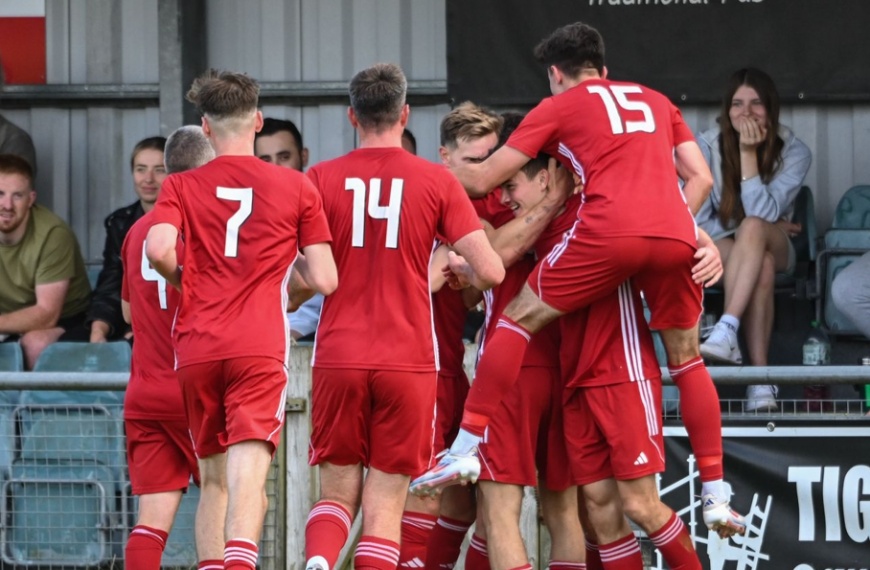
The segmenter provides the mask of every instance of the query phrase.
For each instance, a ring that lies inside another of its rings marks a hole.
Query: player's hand
[[[698,249],[693,258],[699,260],[692,269],[692,277],[694,282],[702,285],[706,288],[716,284],[723,275],[724,270],[718,248],[714,244],[710,244]]]
[[[442,272],[449,286],[453,289],[463,289],[470,286],[473,274],[473,270],[464,258],[451,250],[448,254],[448,265],[443,268]]]
[[[557,206],[561,206],[572,194],[576,193],[574,178],[568,170],[560,165],[556,159],[550,158],[548,162],[548,184],[546,196]]]
[[[748,117],[740,117],[737,121],[737,128],[739,136],[739,143],[741,150],[753,150],[766,139],[767,128],[758,124],[755,119]]]

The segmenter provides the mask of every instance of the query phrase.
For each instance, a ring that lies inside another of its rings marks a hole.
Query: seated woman
[[[745,68],[733,74],[728,82],[717,127],[699,135],[698,141],[713,174],[714,184],[711,194],[696,216],[697,224],[713,237],[720,251],[724,266],[724,313],[701,348],[702,355],[711,360],[734,364],[743,363],[736,336],[742,320],[751,365],[766,365],[773,324],[775,272],[793,272],[795,263],[795,252],[789,238],[802,230],[799,225],[790,223],[794,203],[811,163],[811,151],[791,131],[779,124],[780,101],[774,82],[767,74],[757,69]],[[745,411],[776,409],[776,386],[749,386]]]

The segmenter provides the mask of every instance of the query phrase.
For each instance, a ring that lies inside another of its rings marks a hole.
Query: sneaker
[[[323,556],[314,556],[306,562],[306,570],[330,570],[328,564],[326,560]]]
[[[712,530],[718,534],[723,539],[731,537],[735,534],[744,535],[746,531],[746,526],[744,517],[731,509],[728,501],[719,501],[713,494],[707,494],[702,497],[703,513],[704,522],[708,529]]]
[[[778,406],[776,402],[776,397],[778,393],[778,388],[774,385],[752,385],[747,387],[746,401],[744,407],[744,412],[769,412],[778,410]]]
[[[742,356],[739,348],[736,334],[733,330],[723,323],[717,323],[708,337],[700,346],[700,352],[703,357],[712,361],[736,365],[742,364]]]
[[[480,462],[475,454],[454,454],[445,449],[438,455],[439,459],[438,463],[431,469],[411,482],[410,492],[418,496],[435,495],[446,487],[457,484],[476,483],[481,470]]]

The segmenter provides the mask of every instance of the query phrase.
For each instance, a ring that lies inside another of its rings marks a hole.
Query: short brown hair
[[[361,127],[368,129],[378,130],[393,125],[399,121],[406,100],[407,80],[402,70],[398,65],[390,63],[379,63],[357,73],[352,79],[349,86],[350,104]]]
[[[157,150],[163,153],[166,145],[166,138],[161,136],[153,136],[140,140],[135,146],[130,157],[130,162],[131,172],[135,167],[135,160],[137,155],[144,150]]]
[[[0,174],[17,174],[25,177],[28,181],[30,187],[33,188],[33,180],[34,178],[33,169],[28,161],[22,157],[14,154],[0,154]]]
[[[194,80],[185,98],[195,105],[200,113],[216,120],[220,120],[244,117],[256,111],[258,104],[259,86],[256,80],[243,73],[216,70],[210,69]]]
[[[559,28],[537,45],[534,50],[534,55],[537,60],[547,66],[554,66],[564,74],[570,77],[576,77],[585,69],[594,69],[603,74],[605,50],[603,36],[594,28],[581,22],[576,22]]]
[[[459,140],[477,139],[490,134],[499,134],[503,124],[503,120],[498,114],[467,100],[451,110],[442,120],[440,127],[440,140],[442,146],[455,146]]]

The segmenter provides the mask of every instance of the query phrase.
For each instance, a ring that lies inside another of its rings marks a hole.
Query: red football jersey
[[[435,346],[431,297],[428,278],[429,263],[437,235],[451,243],[482,227],[468,197],[456,178],[445,168],[414,156],[399,148],[361,148],[337,159],[321,163],[309,170],[308,174],[322,194],[324,207],[334,239],[334,251],[339,277],[339,289],[325,299],[317,332],[313,364],[318,367],[418,371],[436,370]]]
[[[599,236],[645,236],[677,239],[696,247],[695,225],[680,188],[674,162],[674,150],[677,145],[694,139],[679,110],[662,94],[637,84],[596,79],[585,81],[565,92],[545,99],[527,115],[508,140],[508,145],[531,157],[543,152],[556,156],[584,180],[584,202],[578,212],[582,231]]]
[[[152,212],[148,212],[137,221],[128,232],[122,245],[121,258],[124,266],[121,297],[130,304],[134,339],[130,379],[125,395],[124,416],[130,419],[151,419],[172,420],[185,419],[185,414],[180,387],[175,370],[174,353],[172,342],[172,324],[176,314],[180,296],[177,290],[153,269],[144,254],[144,242],[151,224]],[[176,249],[180,261],[183,255],[183,245],[179,239]]]
[[[261,356],[287,361],[290,340],[286,316],[287,299],[286,284],[298,250],[309,245],[332,241],[319,194],[310,181],[298,172],[266,163],[253,156],[220,156],[200,168],[171,175],[164,181],[151,224],[169,223],[178,228],[186,244],[186,256],[182,274],[182,297],[174,332],[178,366],[240,357]]]

